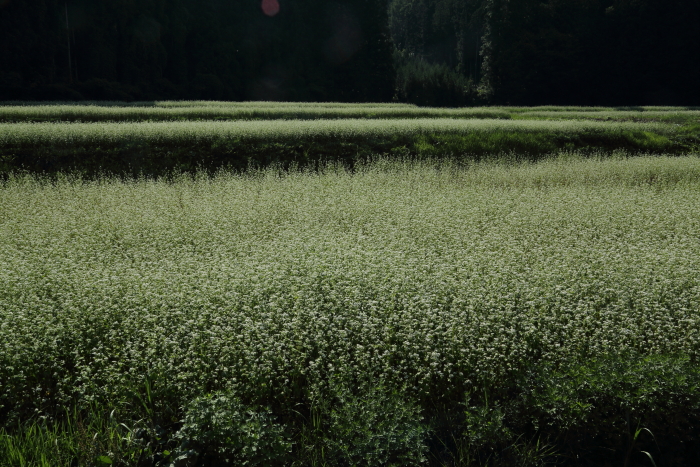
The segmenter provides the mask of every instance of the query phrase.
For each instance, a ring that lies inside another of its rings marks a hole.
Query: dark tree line
[[[140,99],[241,99],[289,100],[386,101],[392,98],[394,81],[385,5],[375,0],[279,0],[279,11],[273,16],[266,15],[259,0],[0,0],[0,99],[69,99],[78,98],[127,100]]]
[[[393,99],[427,105],[513,104],[628,105],[700,105],[700,1],[691,0],[279,0],[279,12],[267,17],[259,0],[0,0],[0,99],[76,99],[127,100],[182,99],[354,101],[387,101]]]
[[[394,60],[397,76],[396,85],[397,97],[402,100],[424,105],[471,105],[477,100],[477,85],[480,80],[482,38],[485,30],[484,7],[482,0],[391,0],[389,6],[389,24],[394,46]]]
[[[696,0],[391,0],[389,10],[390,26],[398,53],[398,92],[404,99],[423,104],[440,104],[446,100],[457,100],[455,89],[461,87],[461,100],[470,102],[521,105],[551,104],[570,105],[700,105],[700,3]],[[477,55],[472,44],[479,42]],[[413,78],[411,86],[401,86],[408,81]],[[446,69],[453,73],[448,80]]]

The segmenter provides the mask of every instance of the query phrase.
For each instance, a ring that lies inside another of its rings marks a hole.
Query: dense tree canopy
[[[391,47],[387,30],[386,6],[375,0],[344,0],[340,3],[317,0],[272,0],[278,9],[264,11],[259,0],[0,0],[0,85],[5,89],[1,98],[49,98],[138,99],[173,98],[204,99],[371,100],[390,100],[393,92]]]
[[[689,0],[299,0],[0,0],[0,99],[104,99],[125,100],[174,99],[387,101],[395,99],[427,105],[518,104],[643,105],[700,105],[700,2]]]
[[[695,0],[392,0],[389,9],[390,25],[397,49],[406,51],[423,66],[412,66],[416,71],[431,66],[438,75],[438,65],[447,65],[459,75],[473,79],[466,94],[471,101],[519,105],[551,104],[606,105],[700,105],[700,91],[700,3]],[[438,80],[430,77],[422,81],[422,90],[431,89],[433,95],[451,91]],[[420,96],[406,92],[405,98],[421,102]],[[399,67],[399,85],[404,69]]]
[[[700,103],[700,59],[700,3],[693,0],[576,0],[488,0],[490,34],[485,38],[489,85],[493,87],[494,96],[499,102],[520,104],[680,105]]]

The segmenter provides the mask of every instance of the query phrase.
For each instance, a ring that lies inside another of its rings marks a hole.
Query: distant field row
[[[287,107],[310,108],[351,108],[372,107],[395,108],[418,108],[415,104],[395,103],[355,103],[333,102],[289,102],[267,101],[140,101],[133,102],[112,101],[0,101],[0,105],[17,106],[91,106],[114,107],[155,107],[174,108],[197,107],[219,107],[226,108],[249,107],[270,107],[274,108]],[[700,107],[676,106],[623,106],[619,107],[581,106],[534,106],[528,107],[504,106],[490,108],[499,108],[511,112],[550,111],[673,111],[700,110]]]
[[[406,108],[417,107],[413,104],[395,103],[353,103],[331,102],[289,102],[267,101],[145,101],[126,102],[119,101],[4,101],[0,105],[23,106],[87,106],[116,107],[152,107],[171,108],[204,107],[236,108],[240,107],[271,108],[289,107],[306,108],[349,108],[368,107]]]
[[[380,154],[409,155],[420,157],[447,157],[473,160],[506,154],[516,154],[521,158],[535,158],[561,150],[609,152],[621,150],[633,153],[686,153],[697,147],[698,141],[695,133],[682,126],[651,122],[605,122],[584,120],[433,119],[393,119],[279,120],[224,122],[29,123],[0,124],[0,170],[64,171],[158,173],[165,171],[226,167],[243,168],[272,162],[304,164],[320,160],[352,161]]]
[[[188,120],[239,120],[361,118],[376,119],[399,118],[428,118],[432,117],[451,118],[511,118],[508,113],[499,109],[477,108],[451,109],[421,108],[410,106],[298,106],[286,105],[278,106],[253,104],[236,106],[176,106],[170,107],[158,106],[150,107],[128,106],[84,106],[76,105],[54,106],[10,106],[0,107],[0,121],[85,121],[165,121]]]
[[[0,106],[0,122],[88,122],[216,120],[325,119],[346,119],[350,118],[373,119],[438,118],[472,119],[580,119],[634,121],[658,121],[700,125],[700,110],[658,107],[622,108],[543,107],[523,108],[514,107],[448,108],[427,108],[401,104],[280,103],[264,102],[249,102],[233,103],[196,102],[113,103],[105,102],[63,104],[57,103],[38,103],[34,105],[15,103]]]

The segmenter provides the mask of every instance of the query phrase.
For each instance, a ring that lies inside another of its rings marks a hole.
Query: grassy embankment
[[[37,172],[81,172],[88,175],[102,174],[155,175],[176,171],[214,170],[223,167],[239,170],[272,163],[304,165],[327,161],[340,161],[352,165],[355,161],[381,154],[396,156],[455,158],[465,160],[479,160],[508,154],[520,159],[534,160],[560,150],[571,151],[681,154],[696,151],[700,145],[700,111],[680,108],[639,108],[620,110],[601,108],[482,108],[448,109],[423,108],[402,104],[275,103],[167,102],[113,103],[14,105],[0,106],[0,173],[18,170]]]
[[[680,154],[695,150],[700,141],[697,125],[650,122],[576,120],[419,118],[413,119],[345,119],[301,120],[157,122],[25,123],[0,123],[0,172],[19,170],[56,172],[79,171],[87,174],[104,173],[149,174],[156,175],[174,171],[214,170],[223,167],[241,169],[273,163],[306,165],[324,161],[341,161],[348,164],[379,154],[399,156],[450,158],[475,161],[507,155],[518,159],[535,160],[557,151],[615,152]]]

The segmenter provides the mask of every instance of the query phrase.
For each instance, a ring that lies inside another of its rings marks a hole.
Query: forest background
[[[432,106],[497,105],[700,105],[700,2],[693,0],[341,0],[159,0],[0,0],[0,100],[144,100],[177,99],[373,102],[399,101]]]

